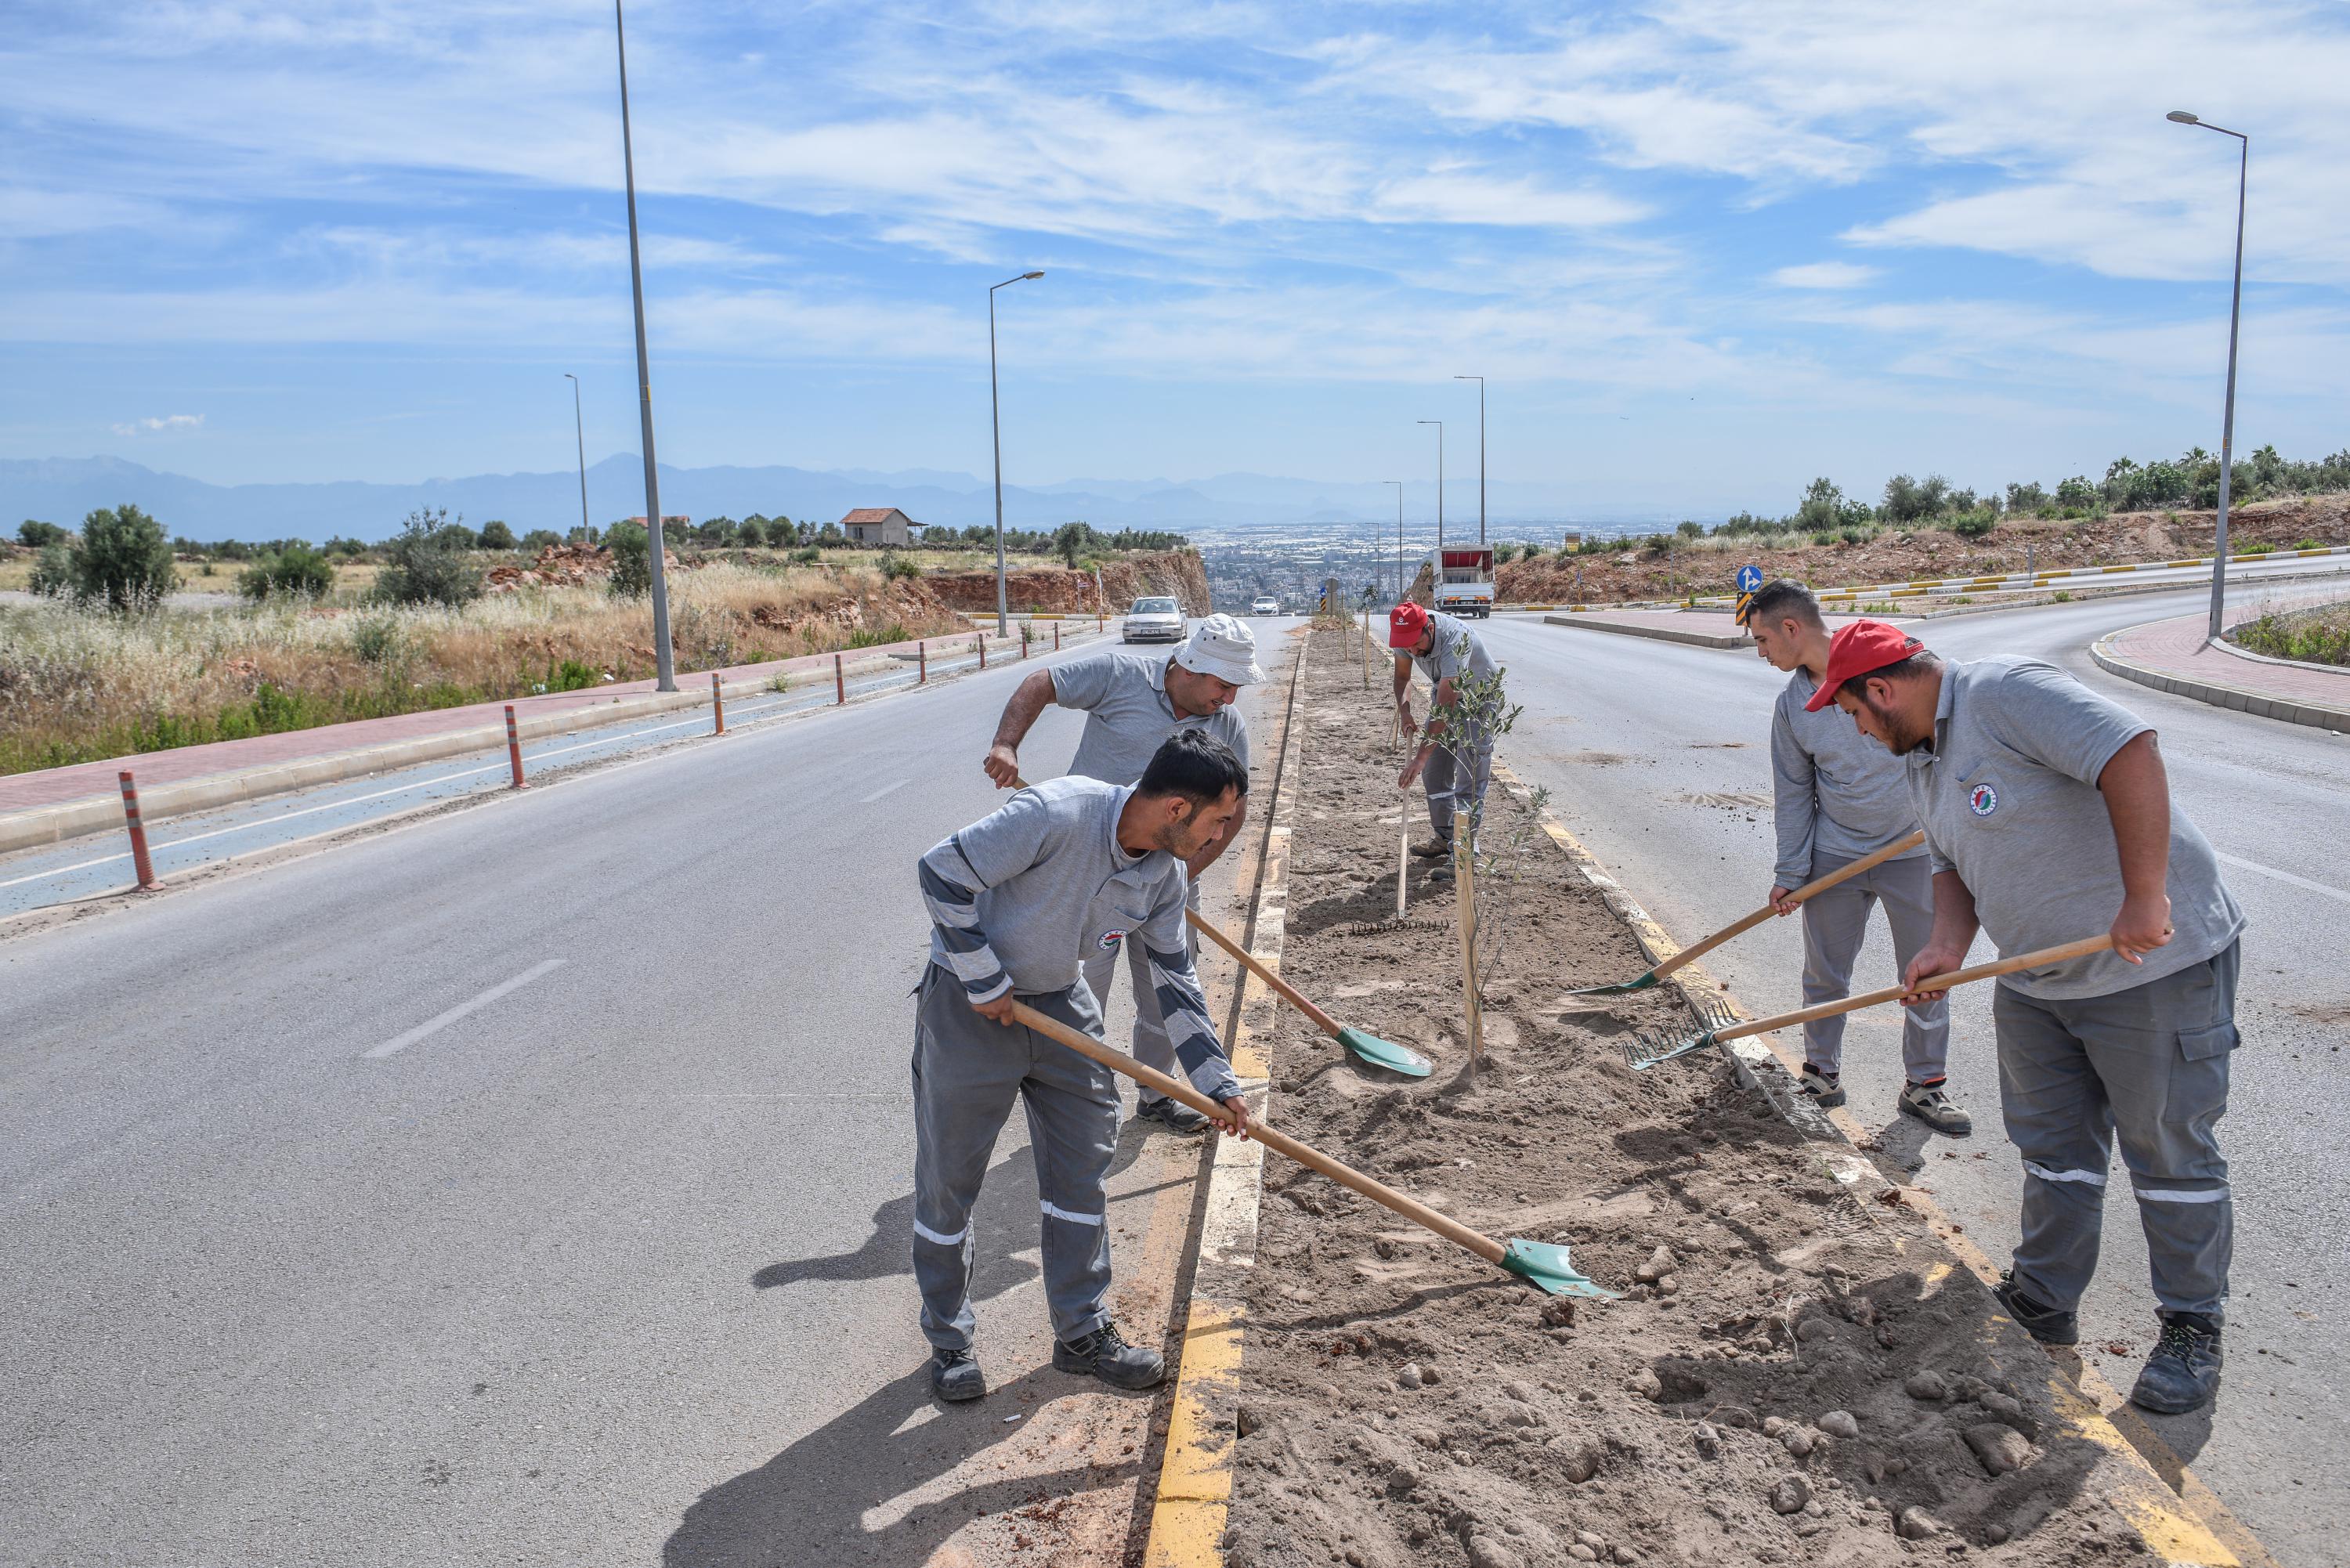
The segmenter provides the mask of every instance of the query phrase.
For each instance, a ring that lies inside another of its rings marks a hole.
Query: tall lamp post
[[[565,379],[574,380],[575,399],[575,427],[578,455],[580,494],[582,512],[582,543],[588,543],[588,516],[584,464],[584,419],[581,412],[578,378],[571,373],[563,373]]]
[[[662,515],[658,497],[657,466],[641,277],[640,255],[627,88],[621,0],[615,0],[616,42],[619,51],[620,96],[637,360],[639,386],[650,589],[658,691],[676,691],[668,602],[666,593]]]
[[[1481,375],[1459,375],[1452,379],[1475,380],[1479,384],[1480,410],[1479,428],[1480,442],[1479,458],[1480,492],[1480,547],[1484,547],[1487,542],[1486,526],[1485,403],[1485,378]]]
[[[1440,601],[1440,587],[1444,566],[1443,555],[1445,528],[1444,520],[1444,421],[1421,420],[1415,422],[1423,425],[1433,425],[1438,431],[1438,467],[1437,488],[1438,514],[1437,542],[1431,578],[1431,606]]]
[[[2215,640],[2222,636],[2226,566],[2229,552],[2228,535],[2232,463],[2232,422],[2237,374],[2238,331],[2241,309],[2246,180],[2248,173],[2249,136],[2210,124],[2189,111],[2172,110],[2165,118],[2173,122],[2201,127],[2240,140],[2240,184],[2229,353],[2223,418],[2223,431],[2213,571],[2208,635]]]
[[[989,291],[989,317],[992,435],[994,457],[994,503],[995,506],[999,638],[1008,636],[1008,615],[1002,485],[1000,429],[1000,405],[997,388],[995,316],[994,292],[1014,283],[1043,277],[1042,269],[1027,272],[992,286]]]
[[[1398,517],[1396,544],[1397,602],[1400,604],[1403,595],[1404,545],[1403,530],[1403,482],[1397,479],[1380,482],[1397,488]]]

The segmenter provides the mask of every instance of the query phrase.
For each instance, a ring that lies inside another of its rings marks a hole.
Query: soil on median
[[[1452,882],[1413,864],[1411,929],[1363,930],[1392,917],[1399,834],[1383,670],[1367,691],[1349,634],[1318,631],[1308,646],[1284,972],[1341,1020],[1429,1053],[1438,1072],[1416,1083],[1357,1065],[1286,1010],[1271,1041],[1275,1124],[1492,1235],[1571,1243],[1577,1266],[1624,1300],[1552,1299],[1302,1168],[1267,1160],[1226,1551],[1232,1568],[1425,1563],[1497,1568],[1571,1562],[1883,1564],[1960,1554],[2054,1566],[2130,1557],[2140,1548],[2106,1501],[2108,1457],[2051,1411],[2043,1354],[1992,1312],[1988,1293],[1931,1241],[1912,1210],[1856,1196],[1828,1173],[1834,1146],[1805,1142],[1711,1049],[1636,1075],[1620,1050],[1630,1030],[1695,1028],[1675,991],[1575,999],[1569,988],[1632,977],[1647,964],[1629,935],[1541,831],[1531,805],[1496,786],[1488,804],[1481,886],[1494,941],[1483,1068],[1468,1081]],[[1415,794],[1412,836],[1427,836]]]

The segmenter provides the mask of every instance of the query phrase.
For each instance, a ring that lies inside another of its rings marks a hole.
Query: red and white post
[[[722,736],[726,732],[724,722],[723,691],[719,672],[713,671],[711,677],[714,722],[713,734]]]
[[[515,711],[512,703],[504,706],[504,716],[511,772],[511,789],[519,790],[526,788],[523,763],[520,752]]]
[[[120,771],[119,779],[127,826],[131,845],[138,891],[160,890],[161,885],[154,875],[138,803],[134,777],[130,770]]]

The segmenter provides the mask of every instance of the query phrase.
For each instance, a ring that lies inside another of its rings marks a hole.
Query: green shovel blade
[[[1367,1064],[1409,1076],[1424,1078],[1432,1075],[1432,1064],[1416,1052],[1350,1027],[1343,1027],[1337,1036],[1338,1042],[1347,1052]]]
[[[1606,1299],[1619,1299],[1616,1293],[1596,1285],[1571,1264],[1568,1247],[1513,1238],[1508,1241],[1501,1263],[1505,1270],[1524,1278],[1549,1295],[1570,1294]]]
[[[1652,969],[1633,981],[1570,991],[1567,994],[1577,996],[1618,994],[1641,991],[1657,985],[1659,980]]]

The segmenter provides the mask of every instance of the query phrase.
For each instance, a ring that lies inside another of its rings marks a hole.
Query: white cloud
[[[1836,261],[1783,266],[1773,273],[1768,280],[1779,287],[1816,290],[1845,290],[1863,286],[1881,275],[1878,268]]]
[[[145,434],[186,432],[201,429],[205,421],[203,415],[172,414],[113,424],[110,428],[117,436],[132,437]]]

